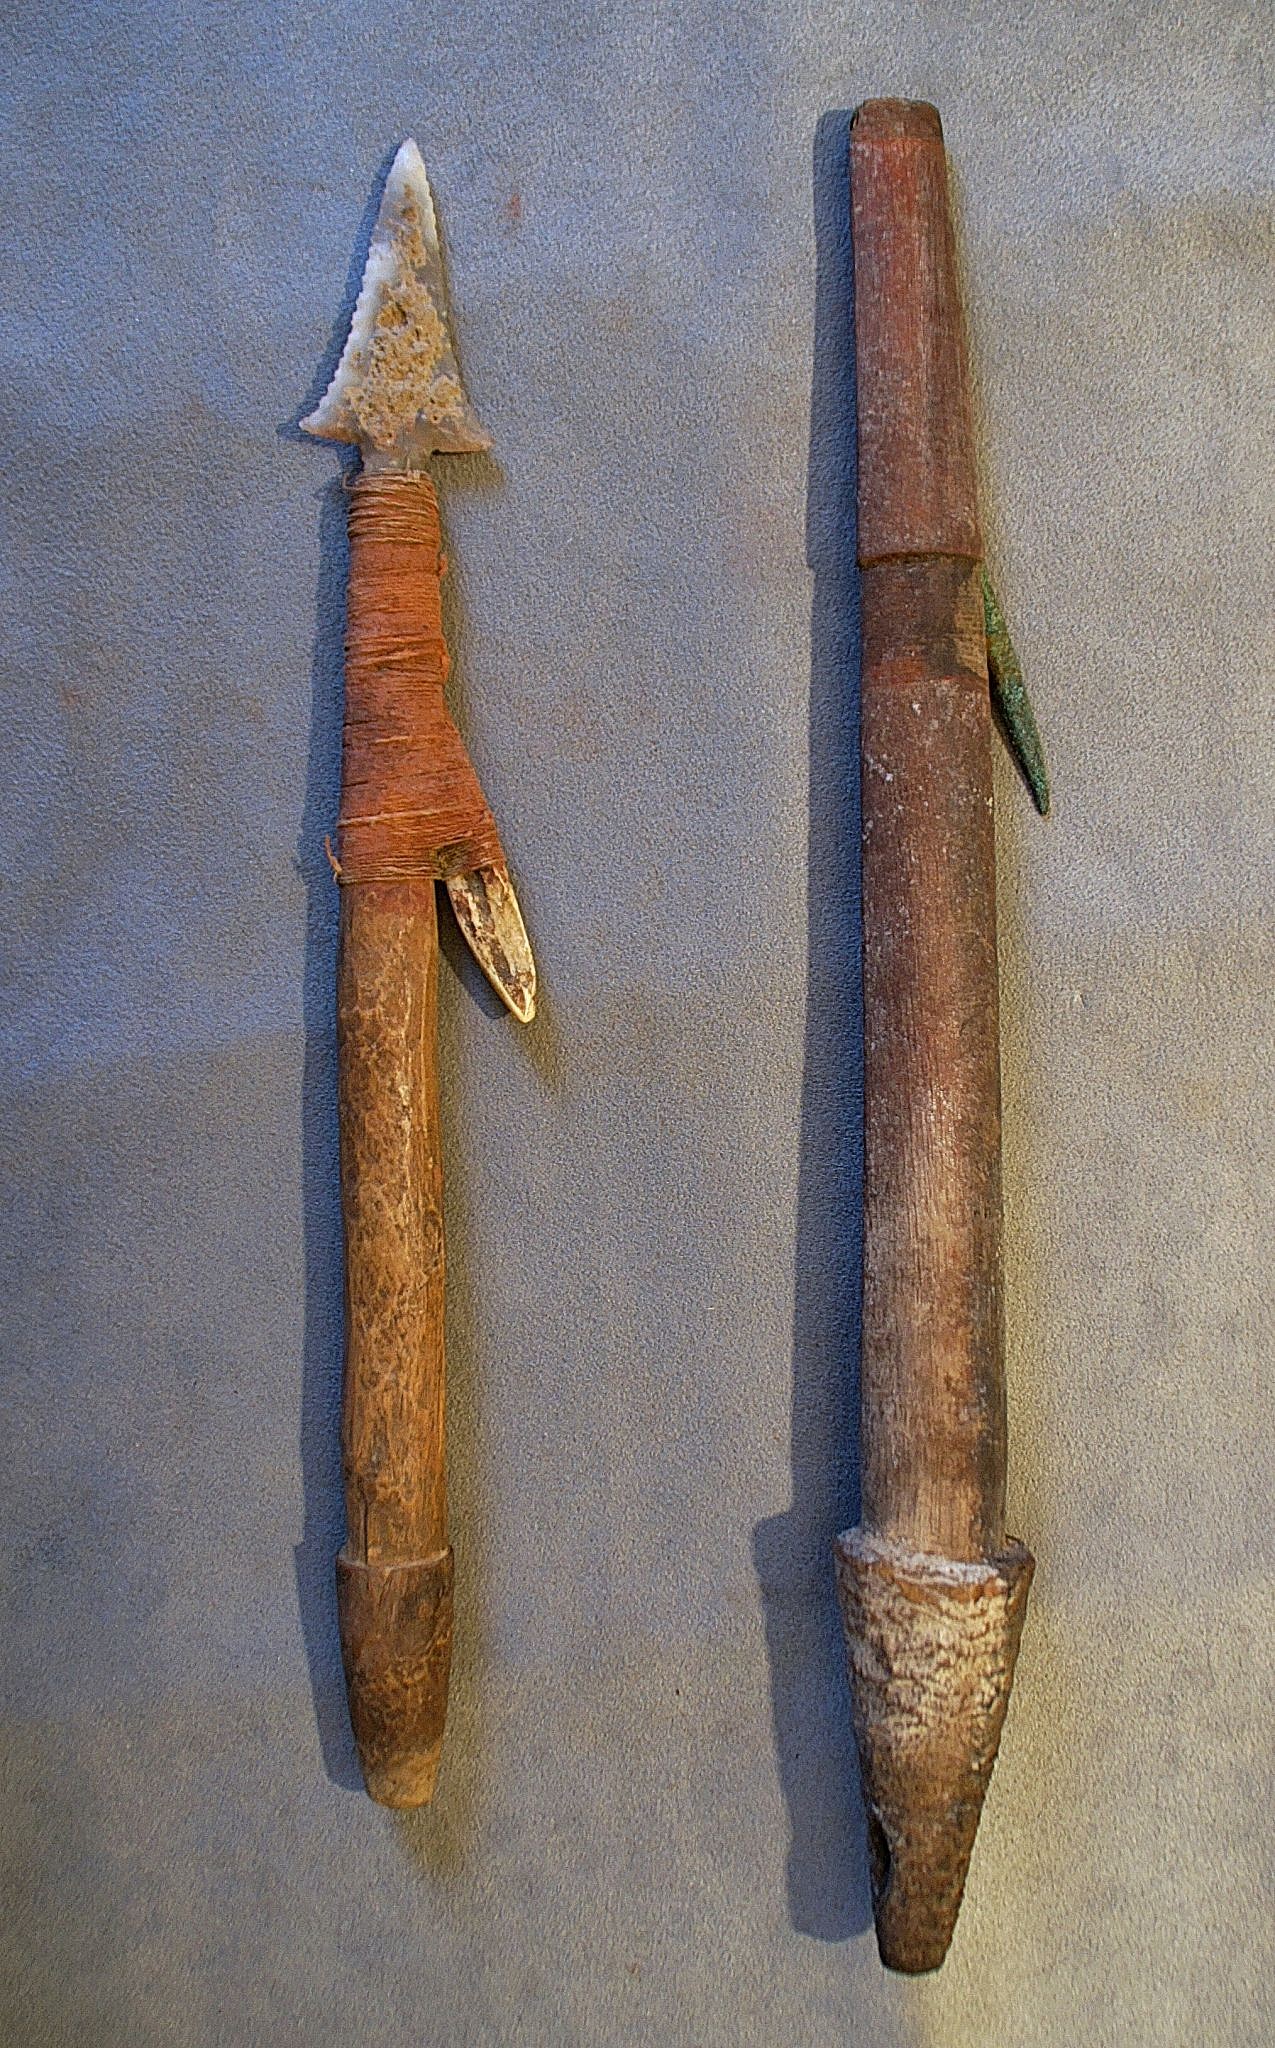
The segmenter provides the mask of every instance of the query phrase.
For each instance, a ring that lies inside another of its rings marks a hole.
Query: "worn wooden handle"
[[[968,388],[941,127],[931,106],[875,101],[861,110],[851,131],[863,635],[861,751],[865,1041],[865,1220],[862,1390],[863,1522],[881,1536],[921,1551],[969,1562],[995,1553],[1004,1537],[1005,1440],[1001,1293],[1000,1107],[996,906],[990,711]]]
[[[862,565],[899,556],[949,555],[977,561],[982,552],[965,347],[942,130],[936,109],[924,103],[881,100],[866,103],[856,115],[850,136],[858,435],[858,550]]]
[[[976,564],[954,557],[918,557],[865,566],[862,578],[863,650],[861,716],[865,1050],[865,1225],[862,1366],[862,1519],[878,1533],[918,1550],[970,1562],[995,1553],[1004,1538],[1005,1420],[1001,1291],[1001,1185],[997,951],[990,717],[981,590]]]
[[[864,1279],[861,1374],[861,1525],[838,1540],[837,1563],[868,1820],[876,1923],[882,1960],[909,1973],[936,1967],[949,1944],[1008,1699],[1033,1560],[1005,1535],[1006,1430],[1001,1293],[1001,1180],[996,905],[990,714],[970,406],[941,126],[932,106],[881,100],[859,110],[851,139],[863,634],[861,743],[865,1130]]]
[[[339,1617],[352,1723],[368,1792],[387,1806],[419,1806],[433,1793],[444,1729],[452,1638],[452,1555],[448,1541],[444,1452],[445,1360],[443,1201],[436,1058],[437,938],[435,878],[500,855],[493,823],[442,694],[448,666],[441,611],[441,553],[436,500],[427,476],[397,474],[359,477],[352,490],[342,793],[337,860],[342,892],[337,1018],[347,1326],[343,1411],[343,1456],[348,1535],[337,1565]]]
[[[418,1806],[433,1793],[444,1731],[452,1634],[452,1565],[448,1542],[444,1451],[445,1366],[443,1201],[436,1060],[437,955],[434,883],[428,879],[363,884],[343,890],[338,998],[339,1095],[347,1318],[343,1424],[347,1541],[337,1566],[340,1625],[351,1716],[367,1790],[391,1806]]]

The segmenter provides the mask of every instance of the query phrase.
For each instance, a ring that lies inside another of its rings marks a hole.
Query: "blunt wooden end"
[[[938,1968],[947,1953],[963,1894],[968,1865],[1008,1703],[1033,1565],[1030,1552],[1011,1541],[1003,1554],[984,1563],[961,1563],[913,1553],[856,1529],[838,1538],[835,1561],[847,1646],[854,1719],[867,1813],[874,1914],[882,1963],[910,1975]]]
[[[942,142],[942,125],[937,109],[930,103],[884,98],[861,103],[854,116],[852,126],[858,140],[874,140]]]
[[[351,1721],[367,1791],[374,1800],[393,1808],[415,1808],[432,1800],[442,1747],[451,1661],[453,1561],[451,1550],[426,1561],[382,1565],[362,1563],[340,1554],[336,1569],[340,1630]]]

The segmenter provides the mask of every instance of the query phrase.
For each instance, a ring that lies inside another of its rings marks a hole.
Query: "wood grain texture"
[[[861,564],[903,554],[951,554],[977,561],[982,554],[963,330],[941,125],[935,109],[920,103],[875,100],[860,109],[853,123],[851,192],[855,279],[855,317],[859,468],[858,546]]]
[[[434,883],[424,879],[343,888],[337,1010],[342,1191],[346,1242],[346,1354],[343,1405],[343,1451],[348,1539],[338,1573],[343,1647],[353,1723],[368,1791],[390,1805],[418,1805],[432,1794],[445,1715],[451,1640],[451,1603],[444,1447],[445,1390],[443,1197],[436,1062],[437,934]]]
[[[364,1564],[344,1553],[337,1559],[337,1589],[343,1659],[351,1720],[366,1785],[371,1797],[390,1807],[409,1808],[428,1803],[435,1789],[445,1728],[453,1626],[453,1557],[451,1548],[425,1562],[384,1565]]]
[[[859,522],[863,633],[861,745],[865,1124],[864,1277],[861,1376],[862,1524],[838,1541],[837,1567],[872,1856],[873,1897],[880,1953],[889,1967],[910,1972],[936,1968],[949,1945],[1011,1685],[1032,1560],[1005,1537],[1006,1430],[1002,1308],[999,1032],[991,724],[970,407],[941,127],[933,107],[869,102],[852,125],[851,164],[859,430]]]
[[[864,573],[861,744],[865,1112],[864,1271],[862,1362],[862,1516],[866,1525],[915,1549],[961,1560],[984,1558],[1000,1547],[1004,1533],[1005,1403],[1000,1275],[1001,1221],[998,1001],[990,713],[977,568],[961,559],[918,559],[870,566]]]
[[[339,1619],[352,1724],[368,1792],[388,1806],[417,1806],[432,1797],[443,1739],[452,1641],[452,1555],[448,1541],[445,1466],[445,1320],[443,1196],[436,1052],[437,920],[434,880],[476,871],[507,880],[498,834],[443,693],[450,664],[441,612],[442,538],[433,483],[424,472],[385,470],[357,477],[351,487],[342,780],[337,867],[342,887],[337,1013],[342,1194],[345,1229],[346,1345],[342,1427],[347,1541],[337,1566]]]
[[[437,962],[435,890],[431,882],[368,885],[343,891],[337,1013],[343,1206],[346,1240],[346,1365],[343,1440],[349,1554],[367,1563],[395,1563],[431,1556],[445,1544],[444,1409],[444,1242],[436,1060]]]

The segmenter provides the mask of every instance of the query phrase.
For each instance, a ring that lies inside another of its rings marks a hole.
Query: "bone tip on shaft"
[[[939,1968],[950,1944],[1009,1699],[1033,1562],[1025,1547],[1009,1538],[995,1557],[970,1562],[912,1551],[870,1530],[855,1529],[837,1539],[835,1557],[849,1662],[850,1686],[867,1820],[874,1917],[881,1960],[891,1970],[912,1975]]]

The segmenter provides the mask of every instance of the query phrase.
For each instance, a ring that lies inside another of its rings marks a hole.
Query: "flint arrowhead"
[[[483,451],[491,446],[465,395],[448,328],[437,225],[428,179],[417,145],[409,138],[397,151],[386,181],[347,341],[328,389],[317,407],[300,422],[302,429],[321,438],[359,443],[368,468],[419,468],[432,451]]]
[[[1026,1547],[1010,1541],[1003,1554],[984,1562],[966,1563],[915,1553],[858,1528],[837,1538],[836,1567],[847,1648],[854,1720],[867,1813],[874,1914],[882,1962],[906,1974],[933,1970],[944,1960],[962,1899],[969,1861],[1007,1707],[1034,1562]]]

